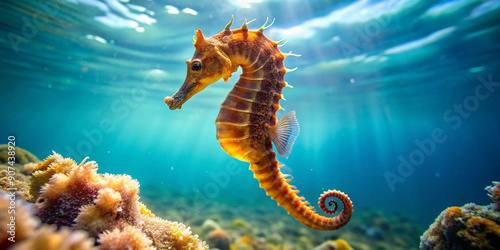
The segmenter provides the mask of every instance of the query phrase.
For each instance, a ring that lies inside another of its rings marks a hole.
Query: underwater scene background
[[[254,18],[248,29],[256,30],[269,18],[276,21],[264,34],[272,40],[288,39],[280,51],[292,51],[302,56],[285,58],[285,66],[298,69],[284,77],[293,88],[285,88],[278,118],[295,109],[300,126],[300,132],[289,159],[279,158],[284,173],[293,175],[292,183],[312,205],[323,191],[335,188],[348,194],[354,205],[353,221],[360,227],[369,220],[384,218],[392,225],[408,219],[415,228],[408,236],[411,247],[418,248],[419,236],[445,208],[472,202],[481,205],[492,203],[483,188],[500,177],[500,1],[368,1],[319,1],[233,0],[210,1],[58,0],[38,1],[0,1],[0,37],[2,121],[0,125],[0,137],[7,143],[8,136],[15,136],[16,144],[42,159],[55,152],[79,162],[86,157],[98,163],[100,173],[127,174],[140,182],[143,202],[154,212],[195,227],[210,218],[222,224],[226,218],[255,227],[284,222],[280,244],[296,245],[302,229],[313,237],[334,238],[331,233],[312,231],[297,222],[264,193],[245,162],[234,159],[222,150],[215,137],[215,121],[221,103],[236,81],[240,72],[235,73],[228,83],[215,83],[186,102],[181,110],[170,111],[162,99],[175,93],[183,82],[186,72],[185,62],[194,52],[192,41],[193,31],[200,28],[207,37],[221,32],[234,14],[234,27]],[[363,225],[378,231],[363,231],[371,240],[384,242],[383,230],[373,225]],[[339,230],[355,231],[353,224]]]

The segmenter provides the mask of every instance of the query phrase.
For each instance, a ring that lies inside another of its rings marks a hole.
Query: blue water
[[[284,172],[293,174],[293,183],[314,204],[322,190],[339,189],[350,195],[355,207],[414,214],[425,227],[445,208],[472,202],[483,204],[491,203],[483,188],[500,176],[500,1],[285,1],[259,0],[191,1],[48,0],[39,1],[18,0],[0,2],[0,96],[2,112],[0,139],[6,143],[9,135],[16,136],[16,144],[43,158],[55,151],[78,162],[87,156],[98,163],[100,173],[125,173],[140,181],[142,187],[154,186],[178,192],[196,201],[202,194],[204,206],[222,202],[241,202],[249,205],[270,200],[249,171],[247,163],[237,161],[222,150],[215,137],[215,120],[220,104],[239,76],[236,72],[228,83],[217,82],[188,101],[181,110],[170,111],[162,99],[175,93],[184,80],[186,69],[185,62],[195,52],[192,43],[193,30],[200,28],[207,37],[220,32],[234,14],[236,27],[246,19],[257,19],[248,28],[258,29],[268,17],[276,19],[274,25],[264,33],[274,41],[287,37],[288,43],[280,49],[284,52],[293,51],[302,57],[288,57],[284,64],[289,68],[299,68],[284,77],[295,88],[282,90],[286,100],[280,104],[287,110],[278,112],[279,119],[289,111],[296,110],[301,130],[289,159],[278,159],[286,165]]]

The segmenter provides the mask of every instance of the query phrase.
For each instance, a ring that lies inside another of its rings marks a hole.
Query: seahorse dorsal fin
[[[274,143],[277,149],[279,154],[283,157],[287,159],[291,152],[294,143],[298,135],[300,130],[298,122],[295,115],[295,111],[291,111],[286,115],[274,126],[270,127],[270,138]]]

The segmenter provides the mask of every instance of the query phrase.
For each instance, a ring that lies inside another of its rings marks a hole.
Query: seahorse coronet
[[[276,42],[270,40],[262,32],[271,26],[274,22],[267,26],[267,22],[257,30],[249,30],[247,21],[238,29],[230,30],[233,17],[223,31],[206,39],[200,30],[196,30],[196,38],[194,42],[196,51],[192,59],[188,61],[188,72],[185,82],[172,97],[166,97],[164,101],[172,110],[178,109],[192,96],[221,78],[226,81],[241,65],[243,73],[220,106],[220,111],[215,121],[217,139],[224,150],[236,159],[250,163],[249,169],[253,171],[255,177],[266,193],[290,214],[307,227],[318,230],[336,230],[347,224],[352,216],[353,208],[350,198],[341,191],[333,190],[325,191],[319,198],[318,205],[321,210],[328,214],[333,214],[337,211],[338,205],[337,201],[330,199],[327,204],[334,209],[326,208],[328,198],[334,197],[342,202],[342,211],[335,217],[326,217],[318,214],[305,198],[297,195],[300,191],[294,186],[289,184],[293,177],[287,174],[283,174],[280,169],[285,165],[279,165],[273,146],[273,140],[279,138],[274,143],[283,143],[282,138],[276,136],[279,123],[275,113],[282,108],[278,101],[284,99],[282,92],[283,87],[294,88],[284,81],[285,74],[296,69],[286,69],[283,62],[287,56],[299,56],[291,53],[284,54],[279,50],[278,46],[283,40]],[[277,151],[286,158],[300,129],[293,110],[285,117],[290,120],[285,127],[288,135],[293,135],[292,142],[285,141],[284,147]],[[192,62],[199,62],[205,66],[194,71],[189,69]]]

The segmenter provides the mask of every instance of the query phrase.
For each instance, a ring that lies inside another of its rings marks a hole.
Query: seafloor
[[[207,245],[212,249],[228,250],[247,249],[418,249],[420,238],[424,230],[411,215],[390,213],[372,209],[358,208],[348,225],[339,230],[326,232],[309,229],[298,222],[268,197],[256,204],[229,197],[226,201],[212,201],[208,204],[197,204],[192,195],[173,190],[167,190],[154,186],[141,186],[139,192],[139,183],[126,175],[112,175],[100,173],[95,162],[78,163],[55,153],[41,162],[34,155],[20,148],[16,148],[16,162],[9,162],[7,146],[0,144],[0,209],[0,249],[119,249],[124,246],[133,249],[206,249]],[[9,204],[15,207],[16,215],[14,222],[7,213]],[[8,222],[15,223],[13,231],[9,234]],[[17,242],[9,241],[12,236]]]
[[[97,165],[94,161],[77,163],[56,153],[41,161],[26,150],[0,144],[0,249],[24,250],[79,249],[206,249],[232,250],[239,249],[312,249],[317,250],[388,249],[496,249],[500,244],[500,182],[495,181],[484,190],[494,203],[484,206],[469,203],[461,207],[451,207],[443,211],[424,233],[424,229],[411,214],[390,212],[369,208],[356,208],[356,213],[345,227],[335,231],[316,231],[303,226],[270,199],[256,202],[239,197],[207,201],[197,200],[195,195],[178,190],[161,188],[157,186],[142,186],[139,191],[139,183],[126,174],[118,175],[99,173]],[[15,161],[9,156],[15,151]]]
[[[353,249],[419,249],[420,236],[424,232],[425,228],[419,225],[416,218],[410,214],[398,213],[386,213],[380,210],[365,208],[355,208],[355,214],[347,225],[339,230],[326,232],[309,229],[298,222],[282,208],[278,207],[274,201],[264,202],[257,204],[245,204],[240,201],[236,202],[211,202],[210,205],[198,210],[193,209],[193,197],[183,194],[148,186],[150,187],[141,186],[141,199],[156,215],[171,221],[178,221],[191,226],[193,233],[200,235],[201,239],[207,241],[211,249],[217,247],[224,250],[224,237],[230,240],[230,249],[344,249],[335,245],[333,241],[341,239],[348,243]],[[219,234],[209,234],[217,229],[220,229]]]

